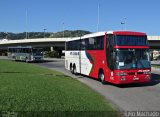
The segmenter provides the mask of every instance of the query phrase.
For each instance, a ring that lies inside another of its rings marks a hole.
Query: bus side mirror
[[[153,53],[150,53],[150,60],[153,61]]]

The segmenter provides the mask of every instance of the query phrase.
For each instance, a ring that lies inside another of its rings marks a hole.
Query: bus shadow
[[[107,82],[102,85],[107,85],[114,86],[120,88],[127,88],[142,87],[147,87],[156,85],[160,83],[160,75],[158,74],[156,74],[152,73],[151,76],[151,81],[148,83],[143,83],[129,84],[121,84],[119,85]],[[94,80],[98,82],[102,82],[99,80],[94,78],[84,75],[77,74],[77,76],[80,76],[77,78],[84,78],[84,77],[88,78],[92,80]]]
[[[118,85],[114,85],[120,88],[128,88],[141,87],[147,87],[156,85],[160,83],[160,75],[158,74],[156,74],[152,73],[151,76],[151,81],[148,83],[144,83],[132,84],[128,84]]]
[[[54,62],[58,62],[54,60],[42,60],[44,61],[39,61],[40,64],[40,62],[43,63],[47,63]]]
[[[51,60],[47,60],[35,61],[30,61],[28,62],[17,60],[14,62],[27,63],[45,63],[56,62],[58,61]]]
[[[56,62],[60,62],[57,60],[44,60],[40,61],[35,61],[31,63],[45,63]]]

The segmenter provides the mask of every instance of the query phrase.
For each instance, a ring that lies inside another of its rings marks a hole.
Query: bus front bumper
[[[141,83],[147,83],[151,81],[151,75],[139,75],[135,76],[117,76],[115,77],[116,81],[116,84],[128,84]]]

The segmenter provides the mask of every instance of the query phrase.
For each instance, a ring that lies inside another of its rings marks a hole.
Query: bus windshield
[[[33,55],[37,55],[42,56],[43,55],[42,50],[43,49],[37,48],[33,48],[32,51]]]
[[[116,63],[115,68],[118,69],[141,69],[150,68],[150,62],[149,49],[117,49],[116,52]]]
[[[136,36],[130,35],[116,35],[115,38],[115,44],[119,46],[147,46],[148,45],[147,42],[147,36],[138,36],[134,35]]]

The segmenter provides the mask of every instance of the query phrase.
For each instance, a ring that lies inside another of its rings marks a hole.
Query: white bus
[[[43,56],[42,49],[40,48],[34,48],[31,46],[17,46],[15,47],[8,47],[8,58],[11,60],[15,60],[28,62],[41,61],[43,60]]]

